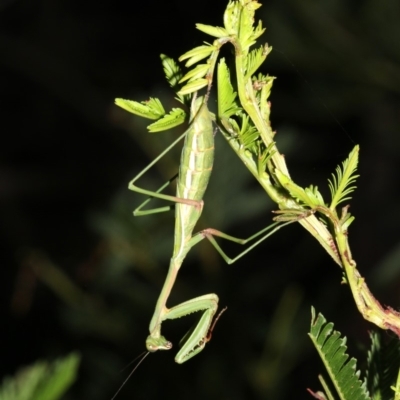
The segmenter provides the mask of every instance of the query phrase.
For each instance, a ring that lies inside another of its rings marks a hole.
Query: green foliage
[[[368,362],[366,378],[366,383],[369,390],[373,395],[373,400],[386,400],[393,399],[394,392],[392,388],[396,383],[400,369],[400,343],[398,337],[393,337],[389,339],[378,332],[374,332],[370,334],[371,343],[371,347],[368,353]]]
[[[221,58],[218,67],[218,115],[219,115],[225,118],[228,118],[238,113],[241,109],[236,100],[237,98],[237,94],[234,90],[230,78],[230,73],[224,58]]]
[[[209,83],[207,79],[205,78],[197,78],[196,80],[194,76],[193,80],[189,80],[189,83],[182,88],[178,93],[178,95],[184,95],[191,94],[200,90],[206,87]]]
[[[348,157],[343,163],[342,169],[339,165],[336,169],[337,177],[332,173],[332,180],[333,181],[329,180],[329,187],[331,192],[332,200],[330,207],[332,210],[336,208],[338,204],[351,199],[350,193],[354,191],[356,187],[354,184],[355,180],[360,176],[355,174],[358,164],[358,160],[359,146],[355,146],[351,152]]]
[[[257,26],[253,28],[255,10],[262,6],[256,1],[241,0],[239,1],[230,1],[224,15],[224,23],[225,27],[230,34],[234,32],[237,33],[243,49],[245,51],[254,44],[259,37],[263,34],[266,29],[262,27],[262,23],[260,20]]]
[[[6,377],[3,381],[0,390],[0,400],[54,400],[59,399],[63,395],[76,379],[76,375],[80,359],[79,355],[75,353],[71,354],[63,358],[50,363],[49,362],[39,361],[32,365],[22,369],[13,377]]]
[[[271,48],[267,46],[262,46],[257,49],[252,50],[247,57],[246,62],[246,76],[247,78],[252,76],[258,69],[265,60],[267,56],[272,49],[273,48]]]
[[[186,53],[179,57],[179,61],[189,60],[185,63],[185,67],[189,67],[202,60],[210,56],[212,52],[216,50],[215,46],[208,44],[207,44],[195,48],[187,52]],[[183,82],[186,79],[182,79]]]
[[[165,115],[157,121],[155,123],[151,124],[147,127],[150,132],[157,132],[166,130],[171,129],[181,124],[185,121],[186,117],[186,113],[182,109],[178,108],[173,108],[170,113]]]
[[[397,400],[399,395],[400,353],[400,343],[397,337],[388,338],[383,336],[380,332],[374,332],[370,334],[371,346],[368,352],[367,365],[364,382],[359,381],[360,371],[356,371],[356,361],[353,357],[348,361],[346,342],[346,338],[341,338],[339,332],[333,330],[333,323],[327,323],[326,319],[320,314],[316,317],[314,308],[312,308],[312,314],[311,329],[309,335],[315,346],[322,360],[340,399],[345,400],[370,399],[377,400]],[[320,378],[328,399],[334,399],[324,379]]]
[[[207,64],[198,64],[195,68],[189,71],[180,81],[180,83],[181,83],[187,80],[191,81],[200,80],[200,79],[205,77],[208,71],[209,67]]]
[[[304,205],[309,207],[314,208],[318,206],[324,206],[325,204],[322,196],[317,187],[312,186],[305,188],[303,188],[293,182],[289,177],[279,171],[276,172],[279,180],[288,192],[299,202]]]
[[[165,115],[165,111],[159,99],[151,98],[147,101],[138,102],[119,98],[115,99],[115,104],[127,111],[147,119],[153,119],[153,120],[161,118]]]
[[[147,126],[149,132],[158,132],[168,130],[180,125],[185,121],[186,117],[185,111],[179,108],[173,108],[169,114],[166,114],[164,108],[158,98],[152,98],[148,101],[144,101],[140,103],[135,101],[118,98],[115,100],[115,104],[127,111],[145,118],[152,119],[157,119],[157,121]],[[173,79],[171,74],[170,76],[171,80]]]
[[[273,142],[268,148],[261,139],[258,131],[252,120],[239,104],[237,100],[237,94],[234,90],[230,78],[230,72],[227,66],[224,57],[218,62],[218,118],[223,127],[230,136],[228,140],[232,141],[237,140],[240,142],[239,147],[247,150],[253,159],[258,161],[260,170],[265,170],[267,161],[272,153]]]
[[[220,38],[228,36],[229,34],[226,29],[225,29],[221,27],[215,27],[198,23],[196,26],[197,29],[214,37]]]
[[[164,71],[164,73],[168,82],[173,90],[176,91],[178,90],[179,82],[182,78],[183,74],[181,69],[179,65],[171,58],[163,54],[160,55]],[[180,100],[182,100],[181,97]]]
[[[333,330],[333,323],[327,323],[326,319],[320,314],[316,317],[314,308],[312,308],[312,312],[311,329],[309,335],[321,358],[336,390],[341,400],[366,400],[370,399],[369,394],[366,387],[366,383],[359,381],[360,371],[356,371],[356,361],[353,357],[347,362],[349,356],[346,353],[347,348],[346,344],[346,338],[341,338],[339,332]]]

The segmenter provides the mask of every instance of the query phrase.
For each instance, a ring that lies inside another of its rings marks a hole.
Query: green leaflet
[[[183,74],[181,69],[179,65],[171,58],[164,54],[161,54],[160,57],[162,62],[164,73],[169,84],[170,84],[171,88],[175,90],[178,86],[179,81],[182,79]]]
[[[155,98],[151,98],[147,101],[138,102],[120,98],[115,99],[115,104],[129,112],[145,118],[152,119],[158,119],[165,115],[165,111],[159,99]]]
[[[312,306],[312,312],[311,327],[309,335],[323,362],[338,395],[341,400],[370,400],[371,398],[366,387],[366,383],[359,380],[360,371],[356,371],[356,360],[352,358],[348,360],[349,356],[346,353],[347,348],[346,344],[346,338],[341,338],[339,332],[333,330],[333,323],[328,323],[322,314],[315,315],[315,310]]]
[[[186,117],[186,113],[182,109],[178,108],[173,108],[170,113],[165,115],[160,119],[154,123],[149,125],[148,128],[149,132],[158,132],[166,130],[171,129],[181,124],[185,121]]]
[[[399,399],[400,345],[398,337],[389,338],[380,332],[374,332],[370,334],[371,344],[368,354],[366,376],[363,382],[359,379],[361,371],[356,371],[356,361],[353,357],[348,361],[346,342],[346,338],[341,338],[340,333],[333,330],[333,323],[327,323],[326,319],[320,314],[316,317],[314,308],[312,308],[312,314],[311,329],[309,335],[315,346],[323,362],[340,399],[345,400],[362,400],[366,399],[379,400],[395,400]],[[328,399],[334,399],[323,377],[321,381]]]
[[[384,335],[380,332],[370,332],[371,346],[368,355],[366,382],[368,389],[373,395],[374,400],[390,400],[394,398],[394,392],[391,387],[395,385],[400,368],[400,343],[397,337],[388,338],[387,335]]]
[[[360,176],[355,174],[357,168],[358,162],[359,147],[360,146],[356,145],[351,152],[348,157],[343,163],[342,168],[339,165],[336,169],[337,177],[332,173],[332,181],[328,180],[329,187],[331,192],[332,200],[330,207],[331,210],[334,210],[338,204],[347,200],[351,199],[350,193],[354,191],[356,187],[354,184],[355,180]]]
[[[207,79],[203,78],[202,79],[198,79],[190,82],[186,85],[182,87],[180,91],[179,90],[178,95],[185,95],[193,93],[207,86],[209,82],[208,81]]]
[[[182,95],[178,94],[179,87],[179,83],[183,77],[183,73],[179,65],[174,60],[166,55],[162,54],[160,56],[166,78],[171,87],[177,95],[176,99],[183,104],[189,107],[190,103],[190,96]]]
[[[253,49],[248,55],[246,59],[246,78],[248,78],[252,76],[258,69],[265,60],[268,54],[272,51],[272,47],[265,45],[266,46],[261,46],[257,49]]]
[[[186,117],[185,111],[179,108],[173,108],[167,115],[159,99],[155,98],[149,98],[151,100],[139,103],[135,101],[118,98],[115,100],[115,104],[132,113],[148,119],[157,119],[159,120],[147,126],[149,132],[159,132],[173,128],[181,124],[185,121]]]
[[[196,80],[204,77],[207,73],[209,69],[209,65],[207,64],[198,64],[198,65],[187,73],[179,82],[180,83],[190,79],[191,80]]]
[[[179,61],[182,61],[188,59],[188,60],[185,65],[186,67],[190,67],[191,66],[197,62],[205,58],[210,56],[213,51],[216,50],[216,47],[212,45],[208,44],[207,45],[199,46],[187,52],[181,56],[179,57]]]
[[[230,78],[230,73],[224,58],[221,58],[218,65],[218,78],[217,82],[218,86],[218,119],[228,118],[242,110],[237,101],[237,94],[234,90]]]
[[[229,34],[226,29],[225,29],[221,27],[216,27],[199,23],[195,25],[197,29],[205,33],[218,38],[229,36]]]

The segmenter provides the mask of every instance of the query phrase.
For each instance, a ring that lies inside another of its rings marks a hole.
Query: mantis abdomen
[[[200,98],[193,104],[191,113],[193,121],[191,126],[187,133],[181,155],[181,159],[177,185],[177,197],[179,198],[198,201],[198,205],[194,206],[181,203],[176,203],[176,211],[175,234],[173,258],[178,258],[182,255],[184,257],[190,248],[186,248],[186,243],[191,239],[193,230],[201,214],[203,206],[203,197],[209,181],[213,165],[214,155],[214,136],[212,128],[212,122],[210,114],[206,104],[202,102],[202,98]]]

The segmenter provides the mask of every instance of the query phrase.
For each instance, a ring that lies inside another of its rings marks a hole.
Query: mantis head
[[[155,352],[159,350],[170,350],[172,347],[172,343],[166,340],[164,336],[160,336],[156,338],[151,336],[148,336],[146,340],[146,347],[149,352]]]

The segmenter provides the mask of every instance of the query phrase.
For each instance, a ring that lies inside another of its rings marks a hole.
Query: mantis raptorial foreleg
[[[183,344],[175,359],[176,363],[183,363],[197,354],[203,349],[208,341],[207,338],[214,316],[218,308],[218,296],[215,294],[208,294],[187,301],[171,308],[164,314],[162,320],[173,319],[179,318],[195,312],[204,310],[199,321],[187,337],[184,337]],[[149,351],[166,350],[172,348],[172,343],[166,340],[163,336],[155,337],[153,335],[149,335],[146,341],[146,346]]]

